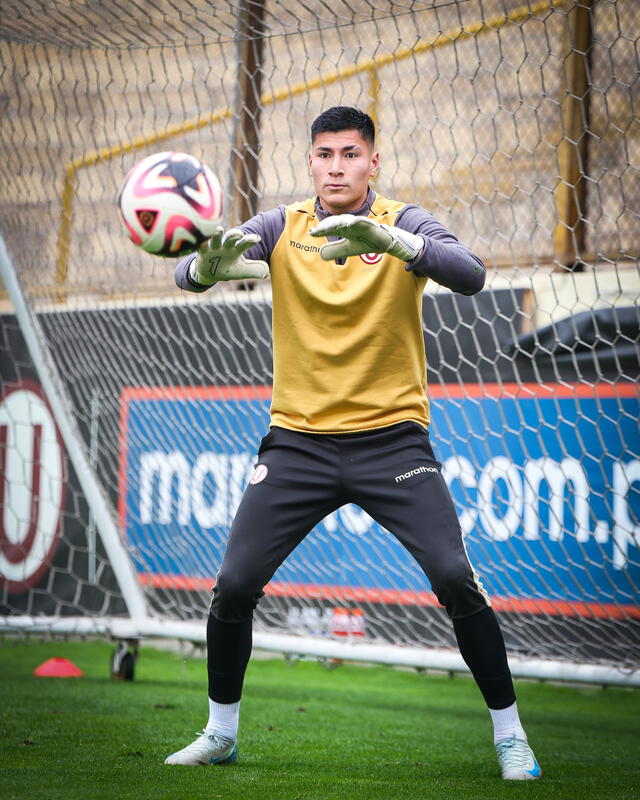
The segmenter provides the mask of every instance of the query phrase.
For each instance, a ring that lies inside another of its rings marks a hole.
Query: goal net
[[[310,121],[331,104],[357,105],[375,119],[382,165],[374,190],[425,207],[484,259],[489,272],[486,289],[470,299],[428,284],[423,301],[432,439],[459,512],[469,555],[493,600],[517,674],[628,683],[640,682],[640,514],[638,197],[640,186],[637,52],[632,34],[640,23],[636,0],[529,0],[291,2],[242,0],[88,4],[7,0],[0,23],[0,261],[5,290],[0,297],[2,392],[0,407],[0,631],[103,631],[119,636],[169,635],[202,641],[210,595],[233,517],[268,425],[272,375],[269,282],[227,285],[202,295],[181,294],[173,284],[173,261],[145,255],[128,241],[114,207],[118,186],[133,164],[157,150],[191,152],[214,170],[225,188],[225,225],[237,224],[257,212],[313,194],[305,163]],[[256,614],[256,644],[286,651],[463,669],[449,623],[417,565],[390,535],[357,506],[346,506],[320,522],[276,574]]]

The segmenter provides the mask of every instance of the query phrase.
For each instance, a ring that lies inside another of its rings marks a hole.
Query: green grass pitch
[[[163,765],[164,756],[189,742],[206,720],[205,661],[145,646],[140,654],[134,683],[113,682],[108,676],[111,645],[101,642],[46,642],[18,644],[6,639],[0,645],[0,797],[4,800],[199,800],[234,799],[255,800],[382,800],[540,798],[559,800],[629,800],[640,797],[640,694],[637,690],[582,688],[523,682],[517,684],[521,715],[544,772],[542,780],[523,783],[502,782],[492,746],[490,719],[471,679],[346,664],[332,671],[313,661],[290,665],[281,658],[251,661],[242,709],[238,764],[209,767],[168,767]],[[36,678],[32,673],[36,666],[53,656],[70,658],[86,675],[75,679]]]

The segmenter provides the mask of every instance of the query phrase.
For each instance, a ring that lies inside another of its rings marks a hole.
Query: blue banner
[[[520,387],[511,393],[497,387],[473,387],[448,392],[446,387],[432,397],[431,439],[458,509],[469,556],[489,593],[495,597],[638,606],[640,579],[640,402],[634,386],[623,392],[604,385],[586,394],[583,387]],[[219,567],[231,521],[254,466],[258,442],[268,429],[269,392],[265,387],[129,389],[123,394],[120,519],[138,571],[149,580],[182,577],[187,587],[190,580],[211,579]],[[415,562],[392,536],[356,506],[346,506],[320,523],[275,575],[275,581],[309,587],[321,592],[323,587],[357,587],[380,592],[381,599],[401,592],[426,592],[430,585]]]

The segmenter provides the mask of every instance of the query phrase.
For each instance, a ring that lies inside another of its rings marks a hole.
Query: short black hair
[[[346,130],[357,130],[365,141],[374,146],[375,140],[375,128],[372,118],[366,113],[355,107],[343,106],[334,106],[322,112],[313,122],[311,128],[311,142],[313,143],[318,134],[326,132],[334,133]]]

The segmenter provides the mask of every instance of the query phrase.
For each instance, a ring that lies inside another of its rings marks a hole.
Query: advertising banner
[[[640,398],[634,385],[468,385],[431,388],[431,439],[457,506],[469,556],[497,608],[529,612],[640,616],[638,551],[640,544],[640,462],[628,456],[639,451]],[[270,386],[129,388],[123,391],[121,409],[120,518],[140,576],[146,584],[168,588],[204,588],[213,584],[234,514],[254,467],[259,440],[268,431]],[[425,576],[395,538],[356,506],[346,506],[323,520],[276,573],[267,593],[304,597],[336,597],[415,605],[435,603]]]

